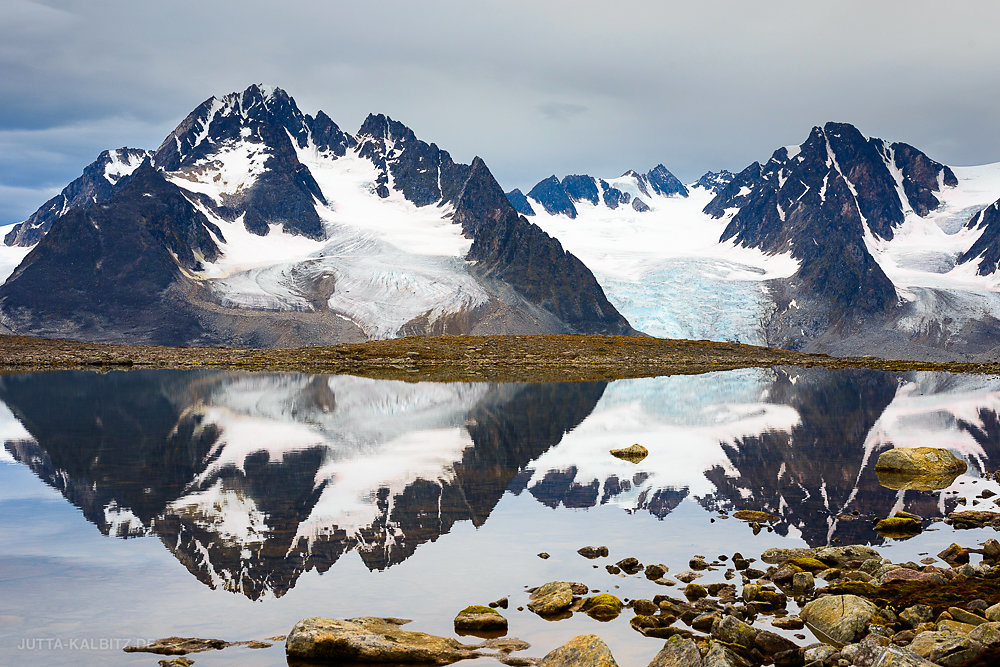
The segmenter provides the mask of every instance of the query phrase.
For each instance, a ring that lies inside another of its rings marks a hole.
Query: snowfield
[[[627,204],[614,209],[584,201],[575,203],[578,218],[549,214],[532,199],[536,215],[530,219],[591,268],[612,304],[639,330],[659,337],[721,340],[763,344],[764,340],[760,322],[770,306],[761,282],[793,275],[798,269],[798,262],[788,254],[772,255],[719,240],[730,218],[715,220],[701,211],[715,195],[704,188],[691,188],[689,197],[642,194],[630,176],[607,180],[611,186],[641,197],[651,210],[640,214]]]

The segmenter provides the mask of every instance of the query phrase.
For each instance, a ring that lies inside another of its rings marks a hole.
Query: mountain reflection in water
[[[966,458],[974,475],[1000,454],[1000,380],[928,373],[902,375],[863,370],[751,369],[722,373],[589,384],[454,384],[410,383],[306,374],[243,374],[219,371],[62,372],[0,377],[0,398],[21,424],[20,435],[4,435],[6,452],[71,501],[105,534],[120,537],[155,535],[203,583],[257,599],[286,593],[306,570],[327,571],[345,552],[356,551],[369,570],[380,570],[401,562],[463,520],[482,526],[505,493],[528,493],[544,507],[586,508],[604,503],[665,518],[688,497],[705,509],[705,518],[743,508],[778,513],[777,533],[798,534],[811,546],[837,541],[879,543],[869,518],[900,508],[931,518],[953,509],[954,497],[945,492],[897,492],[879,486],[873,468],[879,452],[892,446],[945,445]],[[607,450],[634,442],[648,446],[651,456],[637,464],[613,459]]]

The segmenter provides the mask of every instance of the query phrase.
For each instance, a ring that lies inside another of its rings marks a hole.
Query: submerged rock
[[[223,649],[235,644],[219,639],[188,638],[180,637],[167,637],[145,644],[130,645],[124,648],[124,652],[144,652],[163,655],[181,655]]]
[[[615,457],[624,460],[634,463],[638,463],[648,456],[649,450],[643,446],[638,444],[634,444],[628,447],[610,450],[610,454]]]
[[[733,514],[733,517],[737,519],[749,522],[768,523],[779,521],[780,517],[770,513],[766,512],[750,510],[739,510]]]
[[[365,617],[343,620],[315,617],[301,620],[293,627],[286,640],[286,655],[290,658],[322,663],[354,662],[431,664],[442,665],[477,656],[476,646],[465,645],[454,639],[417,632],[403,631],[400,626],[410,621],[404,619]]]
[[[618,664],[613,657],[610,650],[601,638],[592,634],[578,636],[544,656],[538,667],[578,667],[586,665],[588,667],[618,667]]]
[[[610,554],[607,546],[586,546],[579,549],[577,552],[582,556],[589,559],[595,559],[601,557],[606,557]]]

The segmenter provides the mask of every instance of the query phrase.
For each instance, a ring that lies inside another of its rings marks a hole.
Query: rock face
[[[864,598],[853,595],[831,595],[816,599],[804,606],[799,616],[815,631],[837,644],[847,644],[858,638],[865,629],[867,622],[873,618],[878,611],[877,607]]]
[[[456,640],[418,632],[411,632],[400,629],[407,621],[402,619],[365,617],[343,620],[316,617],[301,620],[293,627],[286,640],[286,655],[290,658],[328,664],[344,662],[368,663],[447,664],[476,656],[475,647],[462,644]]]
[[[591,667],[617,667],[618,663],[614,659],[608,646],[596,635],[582,635],[574,638],[562,646],[548,653],[539,663],[539,667],[578,667],[584,665]]]
[[[643,195],[648,200],[654,196],[667,197],[687,197],[689,193],[686,187],[661,163],[645,174],[630,170],[617,179],[600,179],[587,175],[568,175],[561,180],[553,175],[541,181],[532,188],[525,198],[518,189],[508,193],[508,197],[520,214],[534,215],[533,203],[539,205],[547,213],[555,215],[561,214],[575,219],[579,213],[576,204],[584,202],[594,206],[604,206],[611,209],[630,204],[635,211],[641,213],[651,210],[649,205],[638,196]]]
[[[959,184],[951,169],[934,161],[910,145],[864,137],[853,125],[831,122],[814,128],[801,146],[779,148],[765,164],[755,162],[734,177],[703,210],[712,217],[730,220],[722,239],[770,253],[787,252],[800,261],[800,268],[784,288],[788,294],[778,299],[778,313],[769,326],[769,335],[778,346],[802,347],[807,339],[821,336],[833,327],[840,336],[891,312],[900,300],[895,288],[865,244],[866,235],[890,241],[909,209],[923,216],[938,207],[941,188]],[[783,307],[784,299],[797,301],[797,308]]]
[[[0,318],[13,332],[101,342],[267,346],[330,343],[415,334],[454,333],[635,333],[607,299],[588,268],[552,238],[518,214],[481,159],[461,165],[434,144],[419,140],[410,128],[384,115],[369,115],[356,136],[342,131],[326,114],[304,115],[285,91],[253,85],[244,91],[206,100],[180,123],[153,154],[131,148],[103,153],[77,180],[6,236],[6,244],[35,246],[0,291]],[[140,186],[131,175],[146,160]]]
[[[703,175],[694,183],[694,187],[700,187],[718,194],[723,189],[732,182],[736,175],[727,170],[722,170],[718,172],[708,172]]]
[[[959,258],[959,263],[975,262],[978,275],[988,275],[1000,271],[1000,199],[972,217],[966,225],[967,229],[982,230],[981,234],[975,243],[964,253]]]
[[[875,471],[910,476],[933,476],[965,473],[968,465],[947,449],[927,447],[917,447],[915,448],[896,448],[886,451],[879,455]]]
[[[38,242],[51,227],[54,221],[72,209],[85,208],[95,203],[102,203],[110,199],[116,184],[137,168],[152,153],[142,149],[124,147],[102,152],[94,162],[84,168],[83,174],[68,185],[57,195],[45,203],[25,221],[13,226],[4,238],[5,245],[31,246]]]

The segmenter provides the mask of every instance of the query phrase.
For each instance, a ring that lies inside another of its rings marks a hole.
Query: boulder
[[[533,612],[542,616],[558,614],[568,609],[574,603],[574,584],[570,582],[555,581],[544,584],[532,591],[529,597],[528,608]]]
[[[754,647],[757,636],[759,631],[746,623],[731,615],[728,615],[723,618],[716,621],[711,628],[711,633],[714,638],[727,644],[733,644],[742,646],[748,649]]]
[[[878,612],[877,607],[864,598],[853,595],[829,595],[812,601],[805,605],[800,613],[801,618],[823,639],[828,639],[839,646],[853,642],[864,632],[866,625]]]
[[[883,653],[872,667],[937,667],[919,655],[906,649],[894,646],[891,646],[884,649]]]
[[[883,452],[879,457],[875,467],[880,485],[897,490],[937,490],[950,486],[956,477],[966,471],[967,464],[946,449],[926,447],[915,448],[897,448]]]
[[[914,536],[922,532],[922,525],[920,521],[909,517],[891,517],[878,521],[875,525],[876,532],[883,537],[900,539]]]
[[[457,633],[505,632],[508,628],[508,620],[492,607],[480,605],[471,605],[460,611],[454,620],[454,627]]]
[[[301,620],[293,627],[286,640],[286,655],[290,658],[319,663],[335,664],[341,662],[404,663],[442,665],[477,656],[476,647],[462,644],[454,639],[400,629],[401,625],[410,622],[404,619],[365,617],[343,620],[315,617]]]
[[[578,636],[544,656],[539,664],[539,667],[577,667],[584,664],[590,667],[618,667],[618,663],[614,659],[608,646],[596,634]]]
[[[703,667],[751,667],[751,663],[724,644],[716,641],[711,641],[707,653],[704,657],[702,663]]]
[[[606,557],[610,554],[607,546],[584,546],[578,550],[578,553],[588,559],[595,559],[601,557]]]
[[[668,638],[664,645],[651,662],[648,667],[702,667],[702,657],[695,643],[692,639],[678,635]]]

